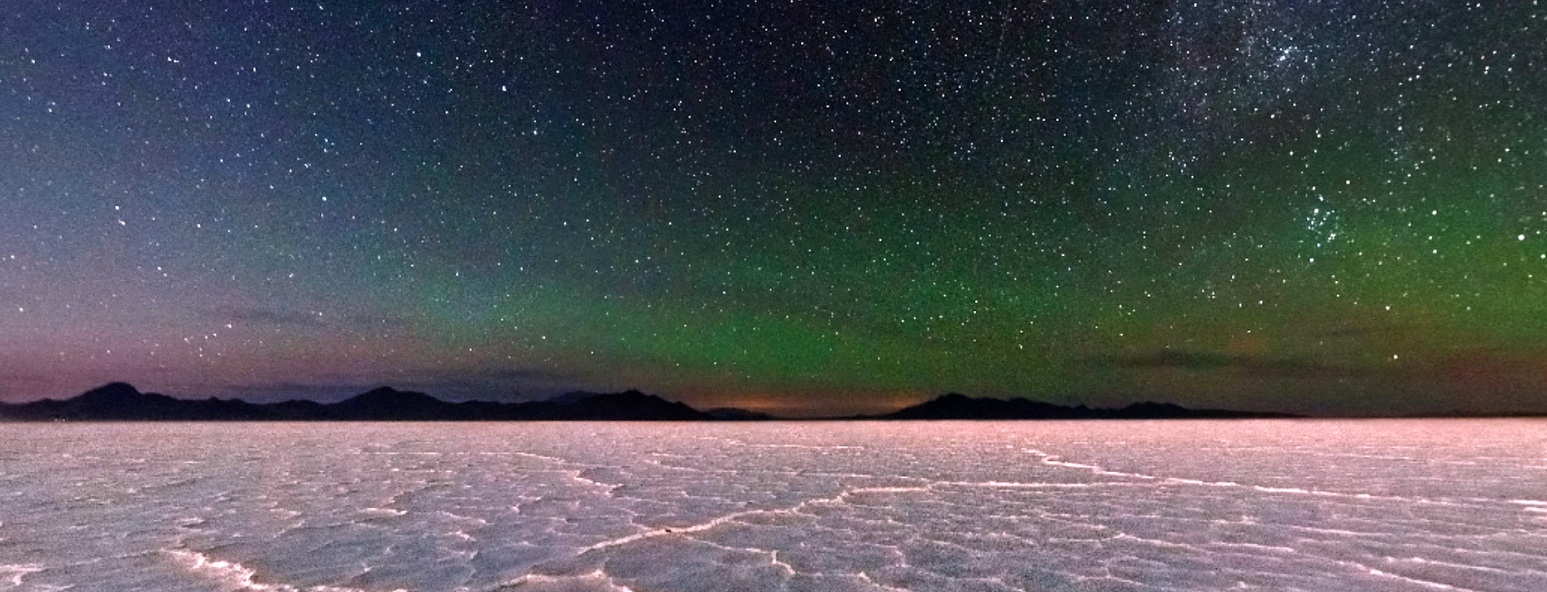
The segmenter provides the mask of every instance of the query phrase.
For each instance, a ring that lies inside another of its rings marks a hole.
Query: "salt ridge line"
[[[368,592],[360,589],[330,586],[315,586],[303,588],[284,584],[266,584],[255,581],[256,571],[237,562],[214,559],[202,553],[185,549],[162,549],[164,553],[171,555],[182,563],[186,564],[189,571],[220,582],[236,585],[237,589],[258,592]],[[391,592],[409,592],[405,589],[396,589]]]
[[[546,584],[553,584],[559,590],[569,590],[563,585],[587,581],[594,581],[606,587],[608,592],[634,592],[632,589],[619,583],[603,571],[599,569],[592,572],[578,576],[550,576],[534,574],[529,574],[497,586],[491,590],[497,591],[515,588],[524,589],[528,585],[542,586]]]
[[[1250,489],[1266,493],[1276,493],[1397,502],[1450,506],[1464,506],[1470,503],[1496,504],[1499,500],[1476,498],[1435,499],[1420,497],[1410,497],[1329,491],[1291,487],[1281,487],[1247,484],[1229,481],[1207,481],[1185,478],[1113,471],[1100,466],[1062,461],[1062,457],[1034,449],[1027,448],[1022,451],[1037,456],[1043,464],[1057,467],[1083,469],[1099,475],[1113,476],[1199,486]]]
[[[766,514],[782,514],[797,513],[806,506],[828,503],[843,503],[845,498],[868,493],[922,493],[935,491],[940,487],[967,487],[1001,489],[1060,489],[1126,485],[1118,483],[1058,483],[983,481],[933,481],[916,476],[908,479],[928,481],[923,487],[870,487],[845,490],[834,496],[803,501],[787,508],[763,509],[731,513],[697,524],[680,527],[671,527],[648,531],[600,542],[580,550],[576,557],[595,551],[628,544],[642,540],[670,535],[679,535],[697,542],[727,550],[748,552],[768,556],[772,565],[791,575],[798,573],[792,566],[778,558],[778,550],[746,547],[732,547],[688,535],[705,531],[747,516]],[[566,581],[565,577],[530,574],[505,585],[513,586],[525,583]],[[1186,547],[1190,545],[1149,540],[1118,531],[1119,537]],[[866,576],[864,580],[868,583],[875,583]],[[874,584],[890,590],[896,589]]]
[[[588,471],[597,469],[614,468],[609,466],[578,462],[557,457],[527,452],[511,452],[506,455],[535,459],[563,466],[555,472],[566,474],[573,480],[594,487],[605,489],[608,496],[613,498],[615,491],[625,485],[613,485],[593,480],[583,475]]]
[[[643,540],[670,535],[680,535],[698,542],[721,548],[770,555],[772,565],[779,566],[792,575],[796,572],[793,567],[779,560],[776,548],[771,550],[737,547],[729,547],[687,535],[712,529],[743,517],[757,515],[798,513],[807,506],[830,503],[843,503],[845,498],[868,493],[923,493],[935,491],[939,486],[957,486],[1014,489],[1019,488],[1059,488],[1070,485],[1087,486],[1096,484],[1073,484],[1006,482],[991,481],[979,482],[947,481],[931,481],[923,487],[873,487],[845,490],[834,496],[803,501],[787,508],[750,510],[728,514],[700,523],[687,526],[652,530],[596,543],[579,551],[577,557],[591,552],[624,545]],[[512,583],[514,585],[526,580],[522,579]]]
[[[734,446],[753,448],[781,448],[806,449],[827,451],[834,450],[865,450],[866,446],[845,444],[822,445],[802,444],[778,444],[750,442],[728,437],[704,435],[695,437],[695,439],[727,444]]]
[[[797,477],[828,477],[844,479],[867,479],[883,481],[921,482],[926,489],[941,486],[1012,489],[1079,489],[1103,487],[1132,487],[1140,484],[1108,481],[1084,483],[999,481],[995,480],[977,481],[936,480],[925,477],[905,475],[883,475],[826,471],[707,469],[666,464],[652,457],[644,462],[665,469],[740,476],[747,475],[777,475]],[[1087,465],[1076,465],[1083,468]]]
[[[792,577],[798,573],[793,566],[780,559],[777,549],[765,549],[753,547],[742,547],[725,545],[695,537],[683,535],[684,537],[695,542],[726,551],[739,552],[744,552],[768,557],[771,565],[783,571],[787,577]]]
[[[834,496],[803,501],[787,508],[750,510],[728,514],[700,523],[682,527],[671,527],[651,530],[601,542],[582,549],[577,555],[631,543],[642,540],[676,534],[702,532],[746,516],[773,514],[785,514],[798,513],[807,506],[828,503],[842,503],[844,498],[867,493],[919,493],[931,491],[932,487],[873,487],[845,490]]]
[[[870,487],[845,490],[834,496],[803,501],[787,508],[781,508],[750,510],[728,514],[700,523],[687,526],[656,529],[603,541],[581,549],[577,556],[593,551],[627,544],[646,539],[675,534],[684,535],[708,530],[743,517],[764,514],[782,514],[797,513],[806,506],[819,504],[844,502],[844,498],[867,493],[919,493],[932,492],[941,487],[963,487],[997,489],[1077,489],[1103,487],[1118,487],[1128,485],[1121,483],[1068,483],[1046,482],[976,481],[935,481],[917,477],[907,479],[927,481],[921,487]],[[1145,477],[1151,479],[1162,479],[1157,477]],[[1111,472],[1105,474],[1121,474]]]
[[[864,583],[875,587],[884,592],[911,592],[909,590],[886,585],[876,581],[870,577],[868,573],[864,571],[860,571],[855,578]]]
[[[1514,500],[1509,500],[1509,503],[1522,506],[1524,511],[1528,512],[1547,513],[1547,501],[1524,499],[1516,499]]]
[[[24,580],[27,575],[44,571],[44,566],[37,564],[0,564],[0,576],[9,576],[8,581],[0,581],[0,584],[5,584],[3,589],[8,590],[18,588],[22,585]]]
[[[776,475],[796,477],[832,477],[839,478],[912,481],[931,481],[923,477],[901,475],[883,475],[829,471],[811,471],[799,469],[716,469],[668,464],[655,457],[672,458],[691,458],[685,455],[652,454],[643,461],[650,465],[670,470],[741,476],[748,475]]]
[[[367,519],[400,517],[406,515],[408,511],[387,507],[367,507],[362,509],[358,510],[357,514],[363,516]]]
[[[1391,557],[1386,557],[1387,562],[1400,563],[1411,563],[1441,566],[1448,569],[1478,571],[1507,576],[1517,576],[1523,573],[1530,574],[1547,574],[1547,571],[1533,569],[1521,567],[1516,570],[1504,569],[1490,566],[1458,563],[1439,559],[1432,559],[1420,557],[1409,557],[1405,558]]]
[[[1439,582],[1386,572],[1365,564],[1353,561],[1342,561],[1344,564],[1361,568],[1371,575],[1405,582],[1427,588],[1460,592],[1484,592],[1476,589],[1456,586]]]
[[[548,462],[571,466],[576,465],[590,467],[584,463],[578,463],[570,460],[557,457],[522,451],[513,451],[515,452],[500,453],[504,455],[536,459]]]

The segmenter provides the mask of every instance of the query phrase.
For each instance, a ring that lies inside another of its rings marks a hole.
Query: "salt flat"
[[[0,424],[0,590],[632,590],[993,591],[1202,590],[1547,591],[1547,420],[1469,420],[1066,422],[965,422],[314,424]]]

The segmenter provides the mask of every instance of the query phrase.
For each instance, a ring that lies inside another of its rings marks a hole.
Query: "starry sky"
[[[451,399],[529,400],[577,389],[641,388],[702,407],[739,406],[792,415],[882,411],[950,391],[1107,406],[1148,399],[1198,406],[1335,414],[1547,410],[1547,8],[1537,0],[861,1],[315,1],[9,0],[0,10],[0,401],[67,397],[112,379],[177,396],[337,400],[383,383]]]

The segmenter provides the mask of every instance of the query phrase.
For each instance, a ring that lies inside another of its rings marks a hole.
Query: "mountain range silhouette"
[[[1196,410],[1169,403],[1141,402],[1118,408],[1092,408],[1081,405],[1071,407],[1026,399],[975,398],[953,393],[890,413],[881,415],[877,419],[983,420],[1162,419],[1224,419],[1247,418],[1280,418],[1297,417],[1289,414],[1249,412],[1215,409]]]
[[[127,383],[114,382],[65,400],[46,399],[18,404],[0,404],[0,419],[19,421],[752,421],[780,419],[763,413],[735,408],[718,408],[705,411],[636,390],[613,393],[573,392],[542,401],[505,403],[488,401],[447,402],[423,393],[380,387],[333,404],[300,399],[263,405],[236,399],[181,399],[155,393],[143,393]],[[1024,399],[973,398],[958,394],[949,394],[886,414],[837,418],[855,420],[1014,420],[1037,419],[1200,419],[1294,417],[1286,414],[1244,412],[1212,409],[1194,410],[1172,404],[1144,402],[1117,409],[1063,406]]]

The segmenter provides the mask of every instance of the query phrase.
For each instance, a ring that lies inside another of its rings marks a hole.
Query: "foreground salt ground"
[[[1532,420],[1363,421],[648,424],[0,424],[0,590],[752,590],[1072,590],[1408,590],[1547,591],[1547,422]]]

